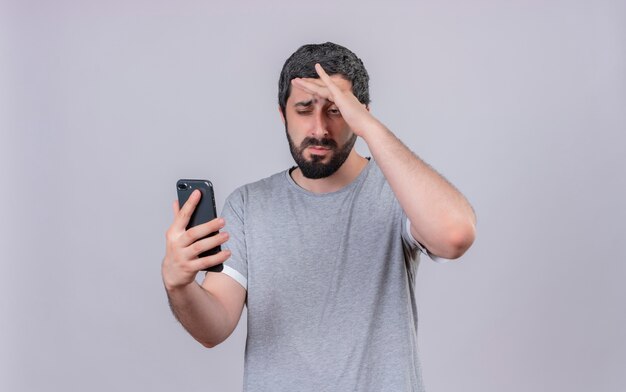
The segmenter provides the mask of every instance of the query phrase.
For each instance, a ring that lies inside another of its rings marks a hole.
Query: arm
[[[195,282],[195,275],[201,270],[222,263],[231,255],[226,249],[214,255],[198,258],[199,254],[225,242],[228,238],[228,234],[224,232],[208,238],[202,238],[211,233],[217,231],[224,226],[224,220],[219,218],[187,230],[185,228],[200,198],[199,191],[194,191],[185,205],[179,211],[177,202],[174,202],[175,220],[166,233],[166,253],[162,266],[162,275],[171,308],[175,316],[192,336],[206,347],[212,347],[222,342],[232,333],[238,322],[244,305],[246,293],[245,289],[229,276],[219,273],[207,273],[202,286]]]
[[[433,254],[448,259],[458,258],[471,246],[475,237],[475,215],[470,205],[460,192],[453,187],[449,182],[413,153],[390,131],[372,117],[372,121],[363,130],[363,137],[411,223],[411,233],[415,239],[423,245]]]
[[[175,316],[188,332],[195,339],[206,347],[211,348],[224,341],[236,328],[242,312],[245,300],[246,292],[242,286],[226,274],[209,272],[206,276],[202,286],[195,282],[185,286],[167,289],[167,293],[171,309]]]
[[[414,154],[389,130],[371,114],[366,106],[360,103],[351,91],[341,91],[318,63],[316,69],[321,79],[294,79],[293,83],[299,87],[326,99],[335,102],[344,119],[356,135],[364,139],[408,217],[411,222],[411,234],[433,254],[444,258],[453,259],[460,257],[473,243],[475,236],[475,215],[467,200],[450,183]]]

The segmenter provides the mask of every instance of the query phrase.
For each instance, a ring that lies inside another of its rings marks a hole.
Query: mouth
[[[307,147],[311,153],[319,154],[323,154],[330,150],[330,148],[321,146],[311,146]]]

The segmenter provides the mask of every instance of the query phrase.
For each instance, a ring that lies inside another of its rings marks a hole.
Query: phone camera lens
[[[178,189],[182,191],[187,189],[188,187],[186,183],[179,183],[178,185]]]

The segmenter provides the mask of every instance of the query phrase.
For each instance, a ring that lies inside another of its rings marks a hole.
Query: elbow
[[[206,348],[213,348],[217,346],[226,340],[227,336],[225,337],[214,337],[211,339],[195,339]]]
[[[221,343],[221,341],[199,341],[204,347],[210,349],[215,347]]]
[[[458,226],[454,229],[449,231],[445,241],[442,251],[436,255],[443,258],[452,260],[460,258],[471,246],[475,240],[476,232],[475,226],[472,222],[467,224]]]
[[[218,331],[214,331],[214,334],[210,335],[211,336],[196,337],[196,340],[206,348],[213,348],[224,342],[230,335],[233,331],[236,324],[232,327],[227,327]]]

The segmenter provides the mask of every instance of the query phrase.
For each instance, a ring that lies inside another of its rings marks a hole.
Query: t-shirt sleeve
[[[222,273],[226,274],[236,281],[247,290],[247,252],[245,236],[244,213],[244,194],[241,188],[233,192],[227,199],[222,212],[222,216],[225,221],[225,226],[223,230],[229,234],[229,240],[221,247],[231,251],[231,255],[229,259],[224,262],[224,267]]]
[[[405,215],[403,221],[405,222],[405,226],[403,231],[403,240],[408,243],[412,246],[416,248],[419,252],[424,254],[428,256],[432,260],[438,263],[445,263],[451,260],[441,258],[433,254],[415,239],[412,234],[410,229],[411,225],[410,220]]]

